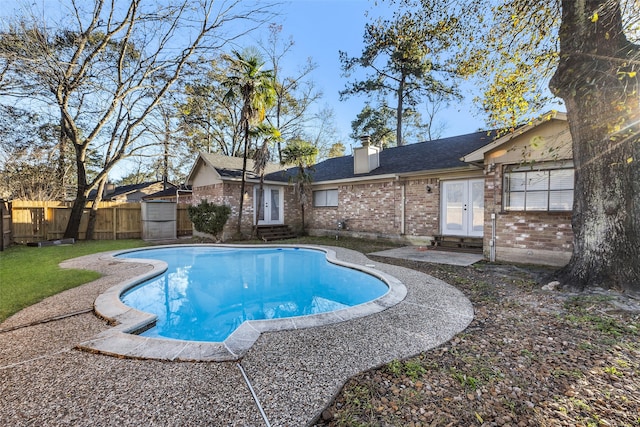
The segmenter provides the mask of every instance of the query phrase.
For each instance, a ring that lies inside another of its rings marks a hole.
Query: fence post
[[[44,240],[51,240],[51,238],[49,235],[49,220],[50,216],[49,215],[49,211],[51,208],[48,202],[45,201],[44,205],[43,206],[43,225],[42,223],[43,228]]]
[[[0,251],[4,251],[11,243],[12,237],[12,202],[0,198]]]
[[[113,240],[117,240],[117,206],[113,206],[112,208],[113,236]]]
[[[0,251],[4,251],[5,245],[5,235],[4,231],[5,215],[5,201],[2,199],[0,199]]]

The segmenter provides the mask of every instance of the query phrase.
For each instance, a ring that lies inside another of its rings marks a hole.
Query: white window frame
[[[515,165],[508,165],[504,167],[503,182],[503,210],[507,212],[570,212],[573,206],[574,192],[574,169],[572,160],[563,162],[547,162],[527,166]],[[569,176],[573,179],[567,181]],[[554,174],[557,178],[554,181]]]
[[[317,190],[313,191],[313,207],[338,207],[338,189],[327,189],[325,190]]]

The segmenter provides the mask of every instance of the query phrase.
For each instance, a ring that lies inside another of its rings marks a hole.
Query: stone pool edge
[[[141,258],[114,258],[119,254],[145,250],[137,249],[120,251],[107,254],[103,256],[115,263],[143,263],[152,266],[150,271],[107,289],[95,299],[94,308],[96,315],[115,325],[111,328],[76,346],[79,350],[127,358],[172,361],[233,361],[241,359],[259,338],[262,333],[324,326],[359,318],[381,312],[403,301],[407,294],[407,289],[400,280],[369,265],[361,265],[339,260],[334,250],[318,246],[310,245],[273,244],[259,245],[195,244],[179,245],[164,245],[156,247],[177,247],[194,246],[238,248],[277,248],[281,247],[319,250],[325,253],[328,261],[335,264],[359,270],[378,277],[388,285],[389,291],[377,299],[345,309],[312,315],[279,319],[246,321],[223,342],[203,342],[145,337],[133,333],[152,326],[156,316],[125,305],[120,299],[122,293],[134,286],[165,271],[167,267],[165,262]]]

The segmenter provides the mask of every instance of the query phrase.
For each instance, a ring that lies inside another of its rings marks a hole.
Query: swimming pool
[[[140,334],[144,336],[197,341],[223,342],[245,321],[275,319],[312,315],[349,308],[379,298],[390,290],[383,280],[365,272],[328,262],[324,251],[291,247],[264,248],[192,246],[134,250],[117,256],[123,258],[139,258],[159,260],[168,263],[165,272],[126,291],[120,298],[126,305],[157,316],[154,327]]]
[[[110,326],[90,339],[78,344],[77,348],[92,352],[130,358],[172,361],[228,361],[240,359],[251,349],[263,333],[288,334],[294,331],[310,328],[323,328],[342,323],[359,320],[382,312],[400,303],[407,295],[407,288],[399,279],[379,269],[362,254],[346,249],[309,245],[225,245],[200,244],[196,245],[168,245],[142,250],[110,252],[100,255],[99,260],[110,265],[111,277],[122,277],[122,281],[102,291],[94,301],[94,311],[97,316],[108,321]],[[383,281],[389,289],[383,295],[370,301],[336,310],[294,317],[246,320],[222,342],[216,341],[199,341],[139,335],[157,323],[158,315],[125,305],[121,297],[144,282],[153,280],[170,269],[166,261],[145,258],[146,250],[187,247],[230,249],[243,248],[288,249],[308,249],[320,253],[331,264],[366,273]],[[368,321],[358,323],[357,328],[367,328]]]

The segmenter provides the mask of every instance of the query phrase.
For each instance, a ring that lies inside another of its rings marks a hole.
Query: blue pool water
[[[168,264],[167,271],[125,292],[120,299],[128,306],[157,315],[156,326],[141,334],[145,336],[201,341],[222,342],[246,320],[272,319],[308,315],[336,310],[368,302],[385,294],[389,289],[382,280],[360,271],[329,263],[323,251],[293,248],[242,248],[185,246],[132,251],[117,256],[125,258],[142,258],[162,260]]]

